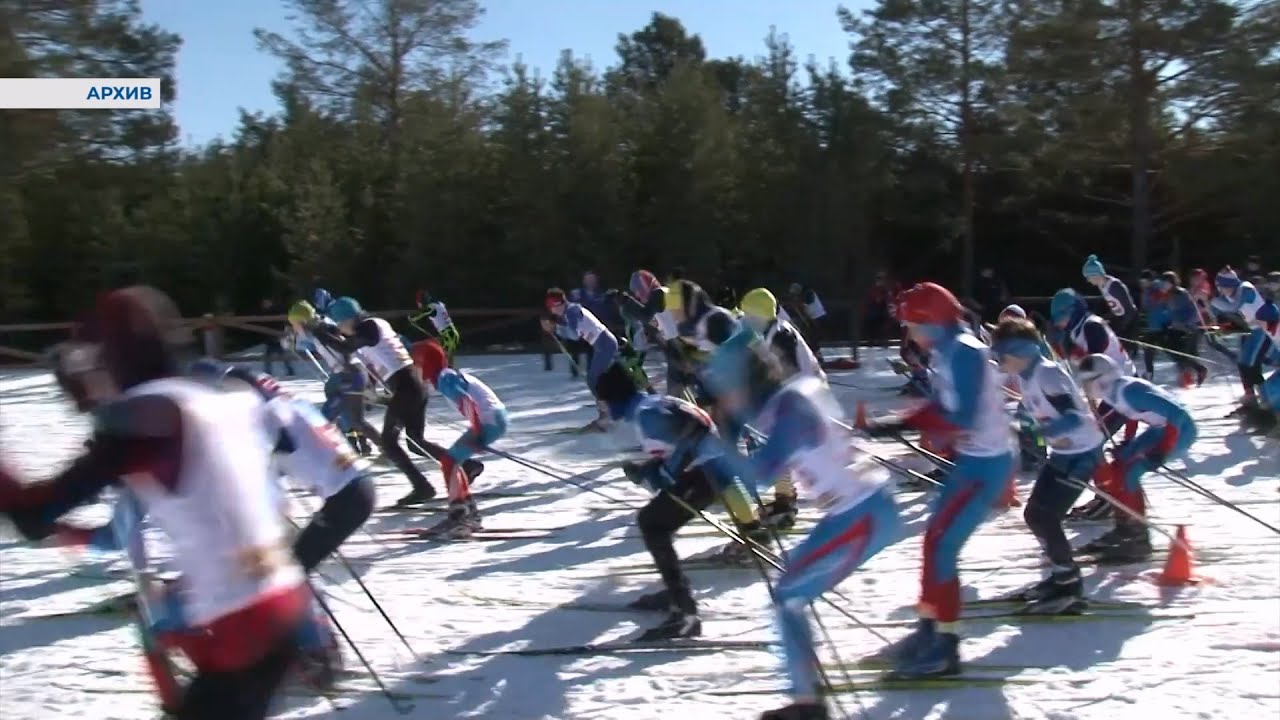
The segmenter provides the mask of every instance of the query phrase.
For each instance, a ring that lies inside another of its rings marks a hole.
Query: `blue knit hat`
[[[1086,260],[1082,269],[1083,276],[1086,278],[1095,277],[1100,277],[1105,275],[1105,268],[1096,255],[1091,254]]]

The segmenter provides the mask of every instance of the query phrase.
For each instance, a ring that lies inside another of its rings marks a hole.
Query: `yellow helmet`
[[[756,288],[745,293],[740,302],[740,309],[745,315],[766,320],[774,320],[777,316],[777,299],[767,288]]]
[[[289,308],[287,315],[289,321],[301,324],[306,324],[313,321],[317,316],[317,312],[311,304],[304,300],[300,300]]]

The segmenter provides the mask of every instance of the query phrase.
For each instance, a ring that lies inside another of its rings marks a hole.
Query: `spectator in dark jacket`
[[[900,326],[896,318],[895,298],[901,293],[901,288],[891,280],[885,270],[879,270],[876,275],[875,281],[867,296],[864,312],[864,331],[869,341],[874,344],[888,345],[889,341],[897,336]]]
[[[1009,295],[1007,287],[992,267],[983,267],[980,272],[974,287],[973,298],[979,305],[983,319],[994,322],[1002,309],[1008,305]]]

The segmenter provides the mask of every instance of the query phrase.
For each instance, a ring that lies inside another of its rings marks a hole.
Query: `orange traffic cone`
[[[1003,494],[997,500],[994,506],[997,509],[1005,510],[1016,507],[1020,507],[1022,504],[1017,495],[1016,478],[1016,474],[1011,474],[1005,487]]]
[[[856,407],[854,427],[860,430],[866,430],[868,426],[866,414],[866,409],[865,402],[860,400],[858,402]]]
[[[1193,559],[1192,554],[1184,525],[1179,525],[1175,534],[1176,542],[1171,544],[1167,561],[1163,570],[1157,579],[1156,584],[1163,586],[1181,586],[1195,584],[1199,581],[1193,575]]]

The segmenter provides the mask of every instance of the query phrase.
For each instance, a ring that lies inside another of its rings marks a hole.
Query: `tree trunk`
[[[1132,268],[1135,273],[1147,266],[1150,237],[1152,231],[1150,165],[1154,147],[1154,137],[1151,126],[1150,107],[1154,81],[1145,68],[1140,30],[1142,19],[1142,0],[1128,0],[1129,52],[1128,62],[1131,81],[1130,117],[1132,214],[1131,257]]]
[[[961,35],[961,98],[959,140],[962,156],[962,202],[963,206],[961,233],[961,292],[966,297],[972,296],[975,274],[975,249],[974,222],[976,199],[974,124],[972,101],[971,55],[972,31],[970,25],[970,5],[968,0],[962,0],[960,9]]]

